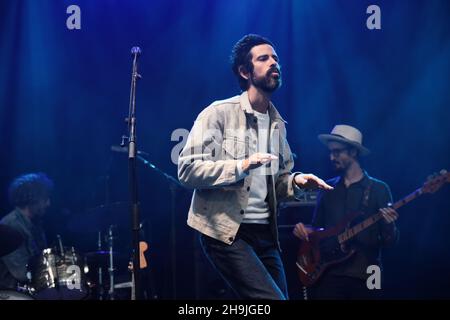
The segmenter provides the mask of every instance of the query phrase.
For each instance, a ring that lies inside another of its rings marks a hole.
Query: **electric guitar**
[[[347,242],[361,232],[382,219],[382,213],[380,211],[350,228],[347,227],[351,221],[361,214],[360,212],[352,213],[348,215],[337,225],[331,228],[325,229],[316,229],[308,236],[310,241],[301,241],[297,256],[296,266],[299,278],[302,284],[306,287],[313,285],[320,277],[327,268],[344,261],[351,257],[355,253],[355,249],[346,246]],[[429,177],[422,187],[393,204],[391,207],[397,209],[425,193],[433,193],[440,189],[444,183],[450,182],[450,174],[445,170],[441,170],[440,173]]]

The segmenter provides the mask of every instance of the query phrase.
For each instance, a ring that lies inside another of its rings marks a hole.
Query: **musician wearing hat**
[[[15,209],[0,220],[1,228],[9,230],[10,234],[20,234],[18,242],[15,236],[6,244],[11,248],[0,257],[0,288],[5,289],[15,289],[18,283],[24,283],[28,280],[26,276],[27,270],[27,265],[30,258],[38,254],[47,247],[46,237],[42,226],[41,219],[45,214],[50,203],[50,193],[53,187],[52,181],[44,173],[32,173],[18,176],[11,184],[9,188],[9,200]],[[15,242],[14,246],[11,241]]]
[[[398,214],[394,209],[389,207],[392,200],[391,192],[387,184],[370,176],[361,166],[359,158],[367,156],[370,152],[363,144],[363,136],[359,130],[347,125],[336,125],[330,134],[322,134],[317,137],[328,148],[330,160],[339,175],[327,181],[329,185],[334,186],[334,190],[319,193],[312,223],[309,227],[299,222],[294,229],[293,234],[304,241],[309,241],[308,235],[318,228],[330,228],[336,226],[354,213],[359,213],[351,222],[348,227],[364,220],[380,211],[382,215],[382,219],[353,237],[351,241],[344,244],[356,252],[351,257],[342,262],[330,266],[321,276],[308,292],[311,299],[368,299],[380,297],[380,290],[374,289],[370,290],[367,285],[367,280],[370,275],[367,271],[368,266],[373,265],[381,267],[381,249],[395,244],[398,238],[398,232],[394,221],[398,218]]]

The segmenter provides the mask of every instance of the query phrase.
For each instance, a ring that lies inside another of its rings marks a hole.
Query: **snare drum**
[[[81,255],[77,253],[73,247],[69,248],[64,248],[64,253],[59,252],[53,248],[44,249],[42,253],[36,257],[32,258],[28,266],[28,278],[30,282],[31,291],[35,299],[52,300],[80,300],[86,297],[89,289],[86,274],[88,270]]]

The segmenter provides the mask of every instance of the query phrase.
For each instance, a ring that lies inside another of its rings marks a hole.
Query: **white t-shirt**
[[[258,168],[251,170],[249,174],[252,176],[249,195],[248,205],[245,211],[243,223],[269,223],[270,210],[268,204],[265,200],[268,192],[267,185],[267,169],[266,164]],[[257,119],[258,132],[257,143],[257,148],[256,152],[261,153],[267,153],[268,149],[270,118],[268,112],[262,113],[255,111],[254,112]]]

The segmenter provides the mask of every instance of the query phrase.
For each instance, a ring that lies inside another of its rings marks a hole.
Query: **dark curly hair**
[[[10,203],[14,206],[21,208],[36,204],[41,200],[45,200],[49,197],[54,185],[52,181],[49,179],[45,173],[28,173],[20,176],[14,179],[10,185],[8,190]]]
[[[243,66],[246,72],[253,72],[252,56],[250,52],[253,47],[259,45],[263,44],[267,44],[274,47],[271,41],[266,38],[259,35],[253,34],[249,34],[241,38],[234,46],[230,58],[230,62],[234,73],[238,79],[240,88],[243,90],[247,90],[249,86],[248,81],[240,75],[239,71],[239,67]]]

